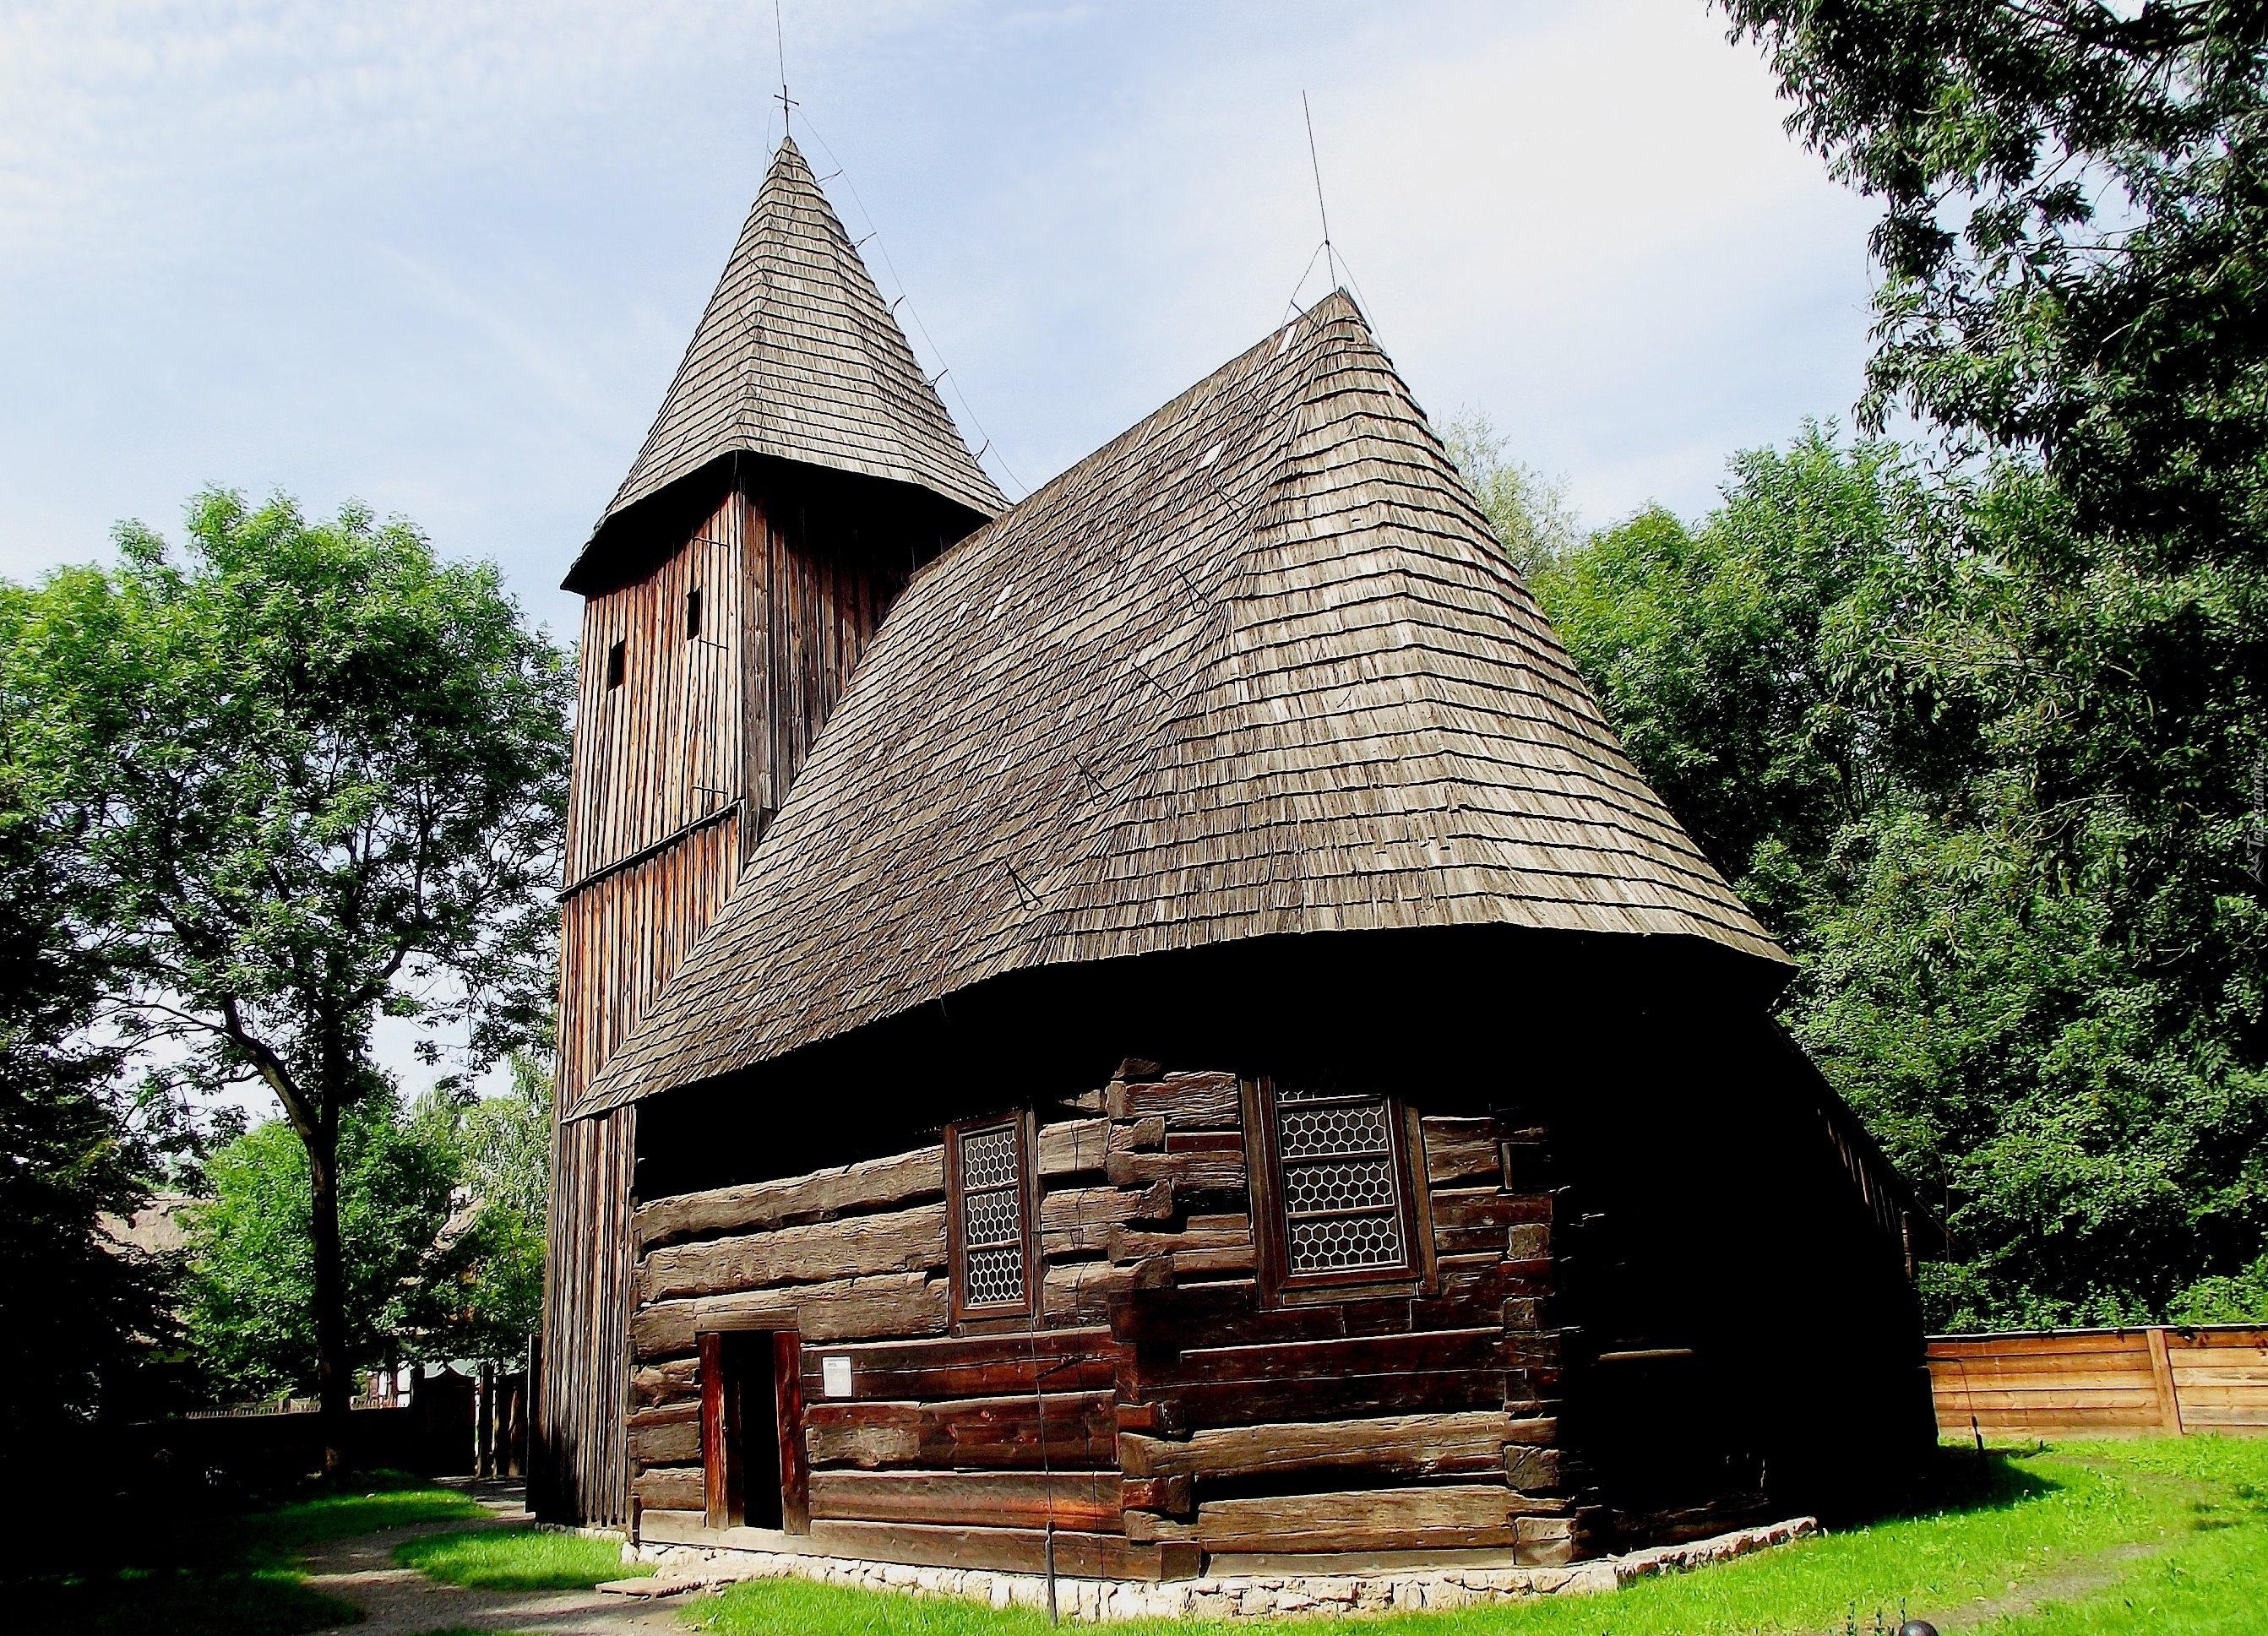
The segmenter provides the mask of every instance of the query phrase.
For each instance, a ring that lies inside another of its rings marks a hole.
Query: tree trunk
[[[342,1263],[337,1183],[338,1119],[335,1096],[329,1098],[308,1144],[312,1199],[312,1226],[318,1390],[326,1474],[346,1469],[349,1404],[351,1397],[351,1361],[347,1354]]]

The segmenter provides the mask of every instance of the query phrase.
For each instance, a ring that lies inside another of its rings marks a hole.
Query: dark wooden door
[[[792,1331],[721,1331],[700,1335],[705,1524],[712,1529],[744,1526],[801,1533],[808,1531],[807,1470],[803,1450],[799,1335]]]

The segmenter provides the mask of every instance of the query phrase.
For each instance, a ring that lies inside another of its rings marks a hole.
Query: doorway
[[[800,1340],[796,1330],[734,1330],[702,1333],[698,1338],[702,1400],[702,1439],[705,1526],[711,1529],[743,1527],[808,1532],[807,1467],[804,1456]]]

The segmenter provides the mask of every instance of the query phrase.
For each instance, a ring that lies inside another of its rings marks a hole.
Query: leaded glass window
[[[1273,1121],[1279,1202],[1284,1221],[1284,1272],[1290,1278],[1402,1271],[1411,1265],[1391,1105],[1386,1098],[1285,1089],[1274,1097]]]
[[[958,1230],[958,1305],[965,1311],[1029,1309],[1022,1124],[1012,1122],[955,1130],[952,1135],[956,1160],[955,1220]]]

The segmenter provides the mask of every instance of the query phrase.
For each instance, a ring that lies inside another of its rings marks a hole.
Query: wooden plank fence
[[[2268,1326],[2217,1325],[1954,1335],[1930,1338],[1927,1352],[1938,1427],[1945,1438],[2087,1437],[2216,1433],[2268,1436]]]

